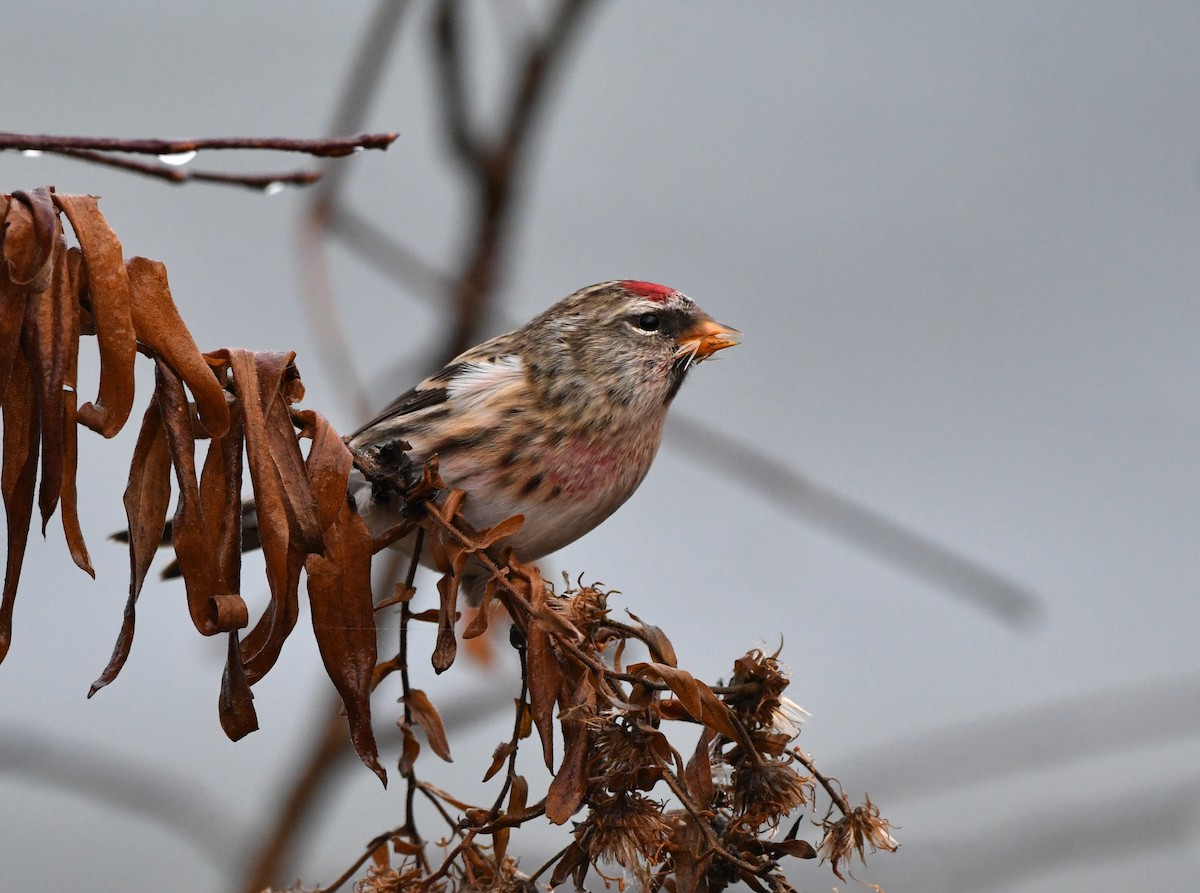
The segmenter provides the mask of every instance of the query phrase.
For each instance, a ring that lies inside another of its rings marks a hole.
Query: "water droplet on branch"
[[[158,156],[158,159],[165,164],[172,166],[181,166],[186,164],[196,157],[197,153],[195,150],[192,150],[183,152],[170,154],[162,154]]]

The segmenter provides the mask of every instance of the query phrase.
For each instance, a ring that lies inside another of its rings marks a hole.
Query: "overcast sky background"
[[[668,628],[683,665],[713,680],[746,648],[779,643],[796,677],[790,694],[813,713],[800,742],[857,797],[869,790],[904,846],[858,873],[894,892],[981,889],[1034,893],[1194,887],[1200,848],[1198,593],[1200,309],[1200,7],[1193,3],[603,3],[589,19],[540,131],[503,296],[503,318],[520,322],[582,285],[619,276],[670,283],[746,334],[744,344],[692,375],[672,411],[739,437],[794,470],[1008,576],[1041,598],[1040,620],[1018,630],[771,504],[735,477],[668,441],[644,487],[615,518],[546,565],[598,578],[625,593],[616,603]],[[319,716],[327,683],[303,617],[275,670],[254,690],[262,731],[232,745],[215,715],[224,644],[194,634],[178,584],[149,583],[140,601],[137,640],[121,678],[89,702],[83,696],[110,656],[126,593],[127,555],[103,537],[124,524],[121,497],[135,430],[110,443],[82,437],[81,508],[98,582],[71,567],[56,519],[47,542],[32,539],[16,610],[14,642],[0,676],[0,889],[227,890]],[[202,4],[40,2],[0,11],[7,86],[0,101],[3,130],[117,136],[322,135],[371,7],[345,3],[255,3],[220,11]],[[296,233],[305,198],[199,185],[178,188],[66,160],[0,154],[0,192],[52,183],[62,192],[95,192],[127,251],[165,260],[175,297],[201,348],[297,349],[311,405],[348,431],[361,419],[335,387],[299,298]],[[389,152],[355,156],[346,193],[362,213],[440,266],[453,267],[465,197],[444,149],[428,62],[429,6],[415,2],[367,129],[402,133]],[[380,405],[429,370],[441,311],[335,249],[332,270],[340,313]],[[352,770],[296,868],[310,885],[334,878],[371,836],[400,822],[403,796]],[[135,809],[78,794],[87,784],[118,777],[120,765],[148,775],[150,788],[189,804],[190,837],[165,831]],[[479,83],[498,84],[510,16],[524,4],[495,2],[476,8]],[[445,707],[485,686],[505,706],[517,691],[515,668],[419,681]],[[510,721],[503,708],[455,745],[456,765],[474,779]],[[810,862],[789,871],[799,889],[828,890],[836,879]],[[379,729],[389,728],[396,708],[384,696],[374,702]],[[294,158],[247,158],[251,170],[290,168]],[[528,869],[553,849],[530,843]]]

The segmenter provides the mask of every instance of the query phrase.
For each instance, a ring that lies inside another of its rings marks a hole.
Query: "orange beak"
[[[702,317],[680,334],[678,341],[680,345],[675,357],[691,355],[698,362],[707,358],[717,351],[740,343],[740,332],[717,322],[708,317]]]

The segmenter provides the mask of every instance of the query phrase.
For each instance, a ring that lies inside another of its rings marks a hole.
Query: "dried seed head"
[[[766,760],[756,766],[749,761],[742,762],[732,773],[731,786],[734,807],[754,827],[776,823],[783,817],[812,800],[811,779],[802,777],[786,762],[779,760]]]
[[[401,871],[385,866],[373,866],[369,869],[367,877],[358,880],[354,886],[355,893],[415,893],[421,888],[422,872],[414,866],[403,866]]]
[[[619,712],[611,712],[589,719],[590,730],[589,777],[599,779],[602,787],[615,795],[625,791],[650,788],[661,776],[661,766],[671,760],[670,744],[660,732]]]
[[[591,638],[591,631],[608,616],[607,598],[611,593],[603,590],[594,585],[582,586],[571,588],[569,584],[562,596],[550,600],[551,607],[563,615],[574,626],[587,637]]]
[[[893,827],[887,820],[880,817],[878,808],[872,804],[868,795],[863,806],[857,807],[837,821],[825,823],[825,834],[819,847],[821,858],[830,862],[833,872],[841,879],[845,879],[839,869],[839,864],[856,852],[860,860],[864,859],[866,846],[873,853],[881,849],[893,852],[900,846],[888,831]]]
[[[725,699],[728,705],[746,725],[752,728],[773,728],[782,705],[781,697],[789,682],[788,676],[775,656],[766,654],[756,649],[745,654],[735,662],[733,675],[730,681],[731,687],[742,686],[754,686],[750,692],[727,695]]]
[[[663,850],[673,835],[672,821],[663,815],[662,806],[639,794],[624,794],[594,805],[587,819],[578,828],[575,837],[591,860],[613,862],[633,871],[644,881],[649,875],[650,868],[661,860]]]

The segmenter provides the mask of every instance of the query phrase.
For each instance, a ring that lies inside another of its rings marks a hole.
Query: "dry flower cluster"
[[[66,539],[75,562],[91,572],[76,510],[77,422],[110,438],[124,426],[134,406],[134,360],[139,351],[155,363],[155,385],[137,440],[125,496],[131,564],[130,591],[114,654],[91,693],[115,679],[132,646],[137,598],[154,552],[163,540],[174,476],[177,508],[169,526],[193,622],[200,634],[229,637],[219,708],[221,725],[234,740],[257,728],[250,687],[270,670],[297,621],[299,583],[303,569],[316,641],[342,700],[358,756],[385,781],[371,725],[370,692],[396,673],[403,693],[401,776],[406,780],[405,822],[374,840],[332,891],[373,860],[359,891],[531,889],[541,879],[581,886],[588,874],[614,864],[648,889],[708,893],[741,881],[755,890],[790,891],[779,862],[784,856],[827,859],[838,878],[850,856],[897,846],[872,802],[852,808],[837,783],[821,774],[795,743],[801,710],[783,695],[789,681],[776,656],[753,651],[737,660],[727,685],[709,686],[680,667],[665,632],[635,617],[628,623],[612,618],[607,593],[597,586],[553,587],[499,546],[523,521],[517,516],[486,530],[473,530],[458,513],[466,494],[445,490],[434,460],[422,468],[411,464],[400,445],[354,456],[319,413],[294,408],[304,392],[291,354],[198,350],[172,302],[163,264],[124,254],[92,197],[58,195],[45,188],[0,198],[0,396],[3,408],[2,493],[8,520],[8,558],[0,617],[0,660],[10,642],[12,609],[36,493],[44,528],[60,502]],[[440,673],[454,664],[459,640],[483,635],[497,603],[507,611],[522,671],[511,737],[497,748],[484,780],[499,776],[502,788],[490,806],[471,805],[417,777],[420,727],[433,753],[448,760],[451,748],[438,711],[425,693],[410,686],[408,631],[413,622],[437,624],[432,663]],[[248,466],[271,598],[252,628],[241,592],[243,462]],[[512,830],[542,818],[560,826],[575,820],[571,843],[543,867],[525,875],[509,852]],[[352,465],[403,508],[404,523],[374,541],[345,498]],[[377,602],[371,592],[371,555],[409,535],[416,538],[406,580]],[[458,582],[468,560],[480,562],[492,573],[480,610],[459,634]],[[82,334],[96,335],[100,357],[98,396],[77,408],[78,344]],[[417,557],[427,549],[440,573],[437,609],[412,611]],[[535,736],[552,780],[540,797],[517,771],[517,752]],[[399,650],[381,663],[377,658],[375,612],[400,607]],[[418,832],[413,802],[418,794],[446,821],[445,833],[432,840]],[[687,759],[668,739],[667,723],[699,732]],[[822,816],[817,847],[800,837],[799,810]],[[67,248],[59,212],[65,214],[80,247]],[[649,660],[624,662],[630,643],[646,650]]]

